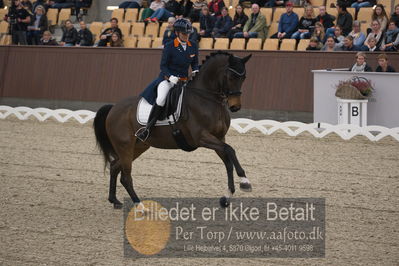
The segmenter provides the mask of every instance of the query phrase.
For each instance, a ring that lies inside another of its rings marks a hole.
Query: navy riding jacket
[[[188,71],[190,64],[193,71],[198,70],[198,49],[197,44],[189,41],[187,43],[186,50],[184,50],[177,38],[172,41],[168,42],[165,46],[163,50],[161,62],[160,67],[161,71],[158,77],[149,84],[141,94],[140,96],[144,97],[150,104],[154,104],[157,96],[157,87],[163,80],[167,80],[172,75],[184,79],[188,78]]]

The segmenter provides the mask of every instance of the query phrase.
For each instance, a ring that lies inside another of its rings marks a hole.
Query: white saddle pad
[[[138,104],[137,111],[137,119],[138,123],[142,125],[146,125],[152,108],[152,105],[147,102],[145,98],[141,98]],[[177,109],[174,114],[177,122],[180,116],[181,112],[182,102],[184,90],[184,87],[179,97]],[[169,121],[173,124],[175,123],[172,115],[167,118],[168,119],[162,120],[158,120],[155,125],[156,126],[160,126],[169,125]]]

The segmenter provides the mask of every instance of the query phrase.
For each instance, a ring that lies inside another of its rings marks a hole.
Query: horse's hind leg
[[[121,168],[118,159],[114,159],[110,164],[110,178],[109,195],[109,199],[108,197],[109,202],[113,204],[115,209],[119,209],[122,208],[122,203],[117,199],[116,194],[117,177],[121,171]]]
[[[220,203],[222,207],[226,207],[230,204],[230,199],[233,195],[235,191],[234,181],[233,168],[234,170],[233,163],[229,157],[225,152],[216,150],[216,152],[220,158],[221,158],[225,165],[227,173],[228,179],[228,191],[226,196],[225,196],[220,199]]]

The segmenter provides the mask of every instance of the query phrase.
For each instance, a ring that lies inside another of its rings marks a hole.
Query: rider
[[[188,81],[188,70],[190,65],[193,72],[193,77],[198,71],[198,49],[197,44],[189,41],[189,35],[192,31],[192,25],[187,19],[177,19],[173,26],[175,33],[177,37],[173,40],[168,42],[164,47],[160,66],[161,70],[160,74],[140,95],[147,100],[147,102],[153,105],[148,120],[146,127],[142,127],[136,132],[135,136],[144,142],[148,137],[151,129],[155,124],[161,112],[162,108],[165,104],[166,98],[170,89],[180,81]]]

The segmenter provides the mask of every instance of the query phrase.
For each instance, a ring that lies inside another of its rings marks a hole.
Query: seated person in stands
[[[120,34],[117,32],[113,32],[110,40],[109,45],[111,47],[124,47],[123,42],[123,41]]]
[[[384,6],[381,4],[377,4],[377,5],[374,9],[371,17],[372,21],[377,20],[379,21],[381,30],[382,31],[384,32],[387,28],[388,24],[388,17],[385,10]],[[370,29],[369,31],[366,33],[369,33]]]
[[[323,24],[324,29],[326,29],[330,28],[334,26],[334,20],[336,19],[335,17],[331,15],[326,12],[326,7],[324,6],[320,6],[319,9],[319,14],[316,18],[316,21],[319,22]]]
[[[211,0],[208,5],[208,8],[211,15],[216,17],[220,17],[221,15],[221,11],[223,7],[225,7],[224,1],[222,0]]]
[[[384,37],[382,41],[380,50],[382,51],[391,52],[395,52],[399,51],[399,29],[396,25],[394,21],[391,21],[389,24],[388,30],[386,32]]]
[[[260,14],[260,9],[258,4],[252,4],[252,12],[249,17],[245,25],[244,24],[243,32],[241,32],[235,33],[234,38],[258,38],[265,39],[267,34],[267,27],[266,20],[265,16],[261,13]]]
[[[207,7],[207,3],[206,0],[196,0],[193,2],[193,6],[189,16],[193,22],[199,22],[200,15],[203,7]]]
[[[353,24],[353,29],[349,34],[348,36],[351,36],[353,39],[353,43],[354,45],[359,47],[363,46],[364,42],[366,39],[366,37],[362,31],[361,33],[361,23],[358,21],[354,21]]]
[[[39,46],[40,45],[44,45],[57,46],[58,44],[56,40],[55,39],[54,40],[50,31],[46,31],[43,33],[43,37],[40,40]]]
[[[39,45],[40,40],[44,31],[48,30],[48,21],[47,17],[45,13],[45,10],[43,6],[37,6],[35,10],[35,13],[33,17],[32,22],[30,26],[28,26],[27,36],[27,40],[29,45]]]
[[[184,18],[190,18],[191,11],[193,8],[193,2],[192,4],[191,0],[181,0],[180,3],[180,12],[179,12],[183,19]]]
[[[312,37],[309,42],[309,44],[307,48],[305,49],[308,51],[321,50],[322,46],[322,45],[317,38],[313,37]]]
[[[85,22],[84,21],[80,21],[80,29],[78,33],[78,40],[77,45],[80,46],[93,46],[93,36],[91,32],[87,27]]]
[[[289,0],[269,0],[267,1],[266,2],[266,7],[284,7]]]
[[[388,64],[388,59],[386,55],[387,54],[381,54],[377,56],[378,62],[378,67],[376,68],[376,72],[396,72],[394,68]]]
[[[33,11],[33,5],[30,0],[22,0],[21,3],[23,7],[27,10],[31,12]]]
[[[169,17],[168,20],[168,25],[165,31],[163,36],[162,45],[164,45],[168,42],[173,40],[177,37],[176,36],[174,32],[173,25],[176,20],[174,17]]]
[[[78,33],[73,24],[71,20],[66,20],[65,23],[65,27],[63,31],[63,35],[60,44],[62,46],[75,46],[78,41]]]
[[[342,51],[359,51],[360,49],[360,47],[354,45],[353,42],[353,37],[349,35],[345,37],[344,41],[344,45],[342,47]]]
[[[100,36],[100,40],[98,44],[98,46],[102,47],[107,46],[111,39],[112,33],[116,32],[120,35],[118,36],[122,36],[122,33],[118,26],[118,20],[117,18],[113,18],[109,21],[111,21],[111,27],[106,29],[102,32]]]
[[[228,38],[231,39],[233,38],[235,33],[244,31],[243,30],[243,28],[246,23],[248,19],[248,16],[244,13],[243,8],[240,4],[236,6],[236,10],[235,15],[233,21],[233,25],[227,35]]]
[[[200,29],[199,33],[200,37],[211,37],[211,34],[214,27],[215,22],[215,18],[214,17],[210,15],[208,7],[203,7],[202,10],[200,17]]]
[[[390,21],[394,21],[396,26],[399,28],[399,4],[397,4],[397,6],[396,4],[394,8],[394,12],[391,16],[391,17]]]
[[[377,47],[377,41],[374,37],[370,37],[369,39],[368,37],[368,44],[361,47],[361,51],[373,52],[380,51],[379,47]]]
[[[50,0],[49,3],[49,7],[52,8],[62,9],[65,8],[70,8],[74,6],[75,4],[75,0]]]
[[[334,38],[332,36],[328,36],[330,37],[327,37],[325,44],[321,50],[324,51],[329,52],[336,51],[340,51],[341,49],[342,48],[338,47],[336,43]]]
[[[131,0],[129,1],[125,1],[120,4],[119,7],[120,8],[126,9],[127,8],[135,8],[140,9],[142,6],[142,0]]]
[[[332,36],[335,42],[337,47],[341,49],[342,49],[343,45],[344,45],[344,41],[345,37],[342,34],[342,30],[340,26],[336,26],[334,32],[334,36]]]
[[[366,63],[366,54],[362,52],[358,52],[355,57],[356,59],[356,60],[355,64],[351,67],[350,66],[349,71],[354,72],[371,72],[373,71],[371,67]]]
[[[342,33],[345,36],[349,34],[352,30],[353,19],[351,14],[347,12],[346,7],[342,6],[340,6],[339,4],[337,5],[338,15],[336,25],[341,27]],[[326,34],[328,36],[333,36],[335,28],[334,27],[330,27],[332,28],[327,29]]]
[[[311,36],[311,32],[313,31],[316,21],[314,14],[314,11],[312,6],[306,6],[304,16],[302,16],[299,22],[298,26],[298,30],[294,33],[292,34],[291,39],[297,39],[295,40],[304,39],[309,39]]]
[[[164,8],[159,8],[148,18],[144,20],[146,21],[150,21],[154,22],[163,21],[167,21],[168,17],[176,16],[180,15],[181,10],[180,5],[176,0],[170,0],[166,3]]]
[[[48,3],[47,5],[47,0],[37,0],[37,1],[33,3],[33,10],[35,11],[37,6],[41,5],[42,6],[46,9],[44,10],[47,11],[49,7]]]
[[[84,8],[88,8],[91,7],[92,3],[92,0],[75,0],[75,12],[76,18],[78,21],[81,20],[84,14],[82,16],[80,13],[80,9]]]
[[[364,43],[364,47],[365,46],[368,48],[370,48],[369,40],[373,37],[376,41],[376,46],[379,47],[380,47],[382,42],[384,38],[384,34],[381,30],[380,28],[380,24],[378,20],[374,20],[371,24],[371,28],[372,30],[368,35]],[[363,49],[367,49],[363,47]]]
[[[321,22],[316,22],[315,24],[315,28],[312,35],[312,38],[316,38],[320,43],[324,43],[325,39],[325,33],[323,25]]]
[[[360,8],[365,7],[374,7],[372,6],[376,5],[376,0],[355,0],[353,4],[350,6],[356,9],[356,12],[358,12]]]
[[[279,38],[277,39],[291,38],[292,35],[295,31],[298,25],[298,18],[297,14],[293,12],[293,4],[289,1],[286,5],[286,10],[287,12],[281,15],[280,20],[278,26],[278,32],[272,35],[271,38]]]
[[[232,26],[232,20],[230,16],[228,14],[228,9],[225,7],[223,7],[221,12],[222,16],[218,17],[214,28],[212,32],[212,36],[215,38],[226,37],[228,33]]]
[[[142,13],[141,20],[142,21],[150,21],[150,19],[148,19],[155,11],[161,8],[163,8],[165,7],[165,3],[163,1],[159,0],[156,0],[152,1],[149,7],[150,8],[145,8]]]

